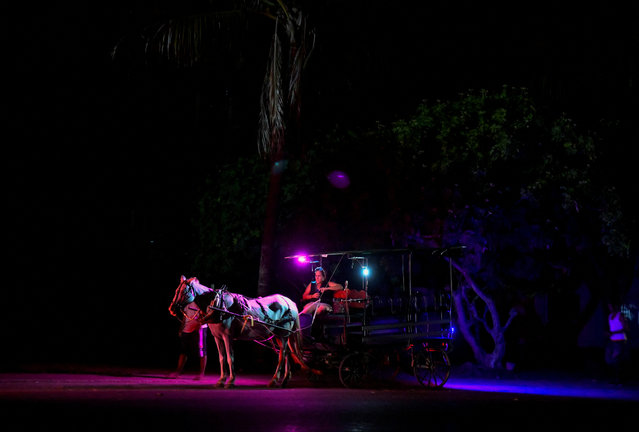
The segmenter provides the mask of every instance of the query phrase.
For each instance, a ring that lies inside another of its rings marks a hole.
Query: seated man
[[[326,272],[322,267],[315,268],[315,281],[308,284],[302,296],[302,301],[310,301],[304,307],[300,313],[300,321],[304,336],[310,336],[310,330],[313,322],[316,316],[332,312],[333,293],[343,290],[343,286],[337,283],[331,281],[327,281]]]

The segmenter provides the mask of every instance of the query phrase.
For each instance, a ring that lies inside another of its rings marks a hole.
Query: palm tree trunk
[[[278,21],[276,21],[269,63],[266,74],[263,89],[259,148],[271,156],[272,164],[270,174],[266,205],[265,221],[261,249],[258,286],[258,295],[263,296],[271,293],[271,287],[273,279],[273,264],[275,252],[277,223],[283,177],[287,162],[284,157],[291,154],[288,150],[299,140],[301,109],[301,79],[302,71],[307,55],[304,43],[306,32],[306,24],[301,11],[296,11],[297,15],[292,19],[289,11],[285,9],[286,21],[285,29],[288,36],[288,54],[285,76],[281,74],[282,52],[281,42],[278,33]],[[283,109],[285,101],[288,105],[288,111]]]
[[[262,240],[259,270],[258,288],[257,292],[258,296],[264,296],[271,293],[271,285],[273,278],[273,258],[275,251],[275,244],[277,221],[279,206],[282,178],[284,170],[282,166],[284,162],[280,160],[276,160],[272,165],[270,172],[266,206],[265,220]]]

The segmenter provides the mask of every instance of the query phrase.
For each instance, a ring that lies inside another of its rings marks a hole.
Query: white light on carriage
[[[368,268],[367,267],[363,267],[362,272],[363,276],[368,277],[370,273]]]
[[[305,256],[300,256],[297,258],[297,262],[301,264],[303,264],[307,262],[307,257]]]

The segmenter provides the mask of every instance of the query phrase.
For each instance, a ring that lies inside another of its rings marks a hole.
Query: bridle
[[[179,285],[173,300],[169,308],[169,309],[173,315],[176,309],[182,309],[182,307],[188,303],[192,302],[195,298],[194,289],[191,284],[190,280],[183,280]]]
[[[214,289],[215,294],[214,298],[212,302],[212,306],[209,306],[209,310],[213,310],[217,311],[221,313],[228,312],[226,304],[224,301],[224,293],[227,292],[227,286],[223,285],[221,289]]]
[[[184,281],[185,286],[182,291],[182,297],[183,303],[188,303],[194,301],[195,297],[194,289],[191,283],[191,279]],[[194,299],[189,301],[185,299]]]

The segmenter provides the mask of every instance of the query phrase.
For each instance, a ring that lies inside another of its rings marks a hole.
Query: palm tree
[[[260,111],[257,141],[259,154],[267,160],[271,166],[261,253],[258,287],[258,295],[266,295],[270,290],[271,274],[274,250],[275,234],[282,177],[286,165],[287,149],[298,138],[301,109],[301,88],[302,72],[312,50],[307,49],[309,37],[312,48],[314,30],[307,28],[307,18],[300,6],[302,0],[276,1],[258,0],[233,0],[225,10],[216,9],[212,2],[208,5],[213,9],[195,13],[187,13],[162,21],[143,30],[146,55],[151,56],[157,55],[184,66],[192,66],[207,58],[214,57],[222,50],[233,50],[236,33],[247,21],[249,16],[260,16],[271,20],[274,24],[260,102]],[[117,44],[112,55],[118,51]]]

